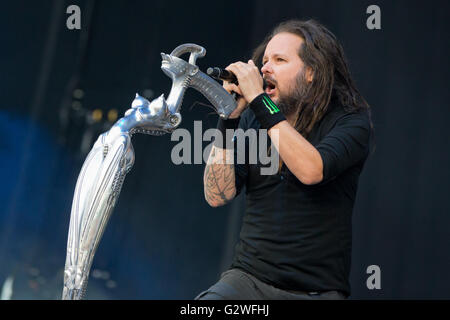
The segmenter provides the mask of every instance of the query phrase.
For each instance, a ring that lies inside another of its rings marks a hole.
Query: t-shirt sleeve
[[[331,130],[319,143],[316,147],[321,156],[323,163],[323,179],[321,183],[325,183],[331,180],[349,168],[365,160],[369,153],[369,147],[371,132],[371,128],[369,116],[365,113],[354,113],[347,114],[339,118]]]

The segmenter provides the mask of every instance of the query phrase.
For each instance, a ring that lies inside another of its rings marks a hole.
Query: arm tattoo
[[[235,176],[233,160],[233,150],[220,149],[213,147],[205,168],[204,179],[204,187],[205,197],[208,203],[211,204],[222,205],[233,199],[236,193],[235,182]]]

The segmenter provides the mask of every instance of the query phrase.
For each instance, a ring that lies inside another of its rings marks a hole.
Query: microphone
[[[222,80],[239,85],[237,78],[233,73],[221,68],[217,67],[211,67],[207,69],[207,74],[213,78],[217,79],[218,80]],[[263,89],[265,89],[267,85],[267,81],[263,78]]]
[[[217,67],[211,67],[207,69],[207,74],[213,78],[220,80],[228,81],[229,82],[238,85],[238,81],[236,76],[233,73],[221,68]]]

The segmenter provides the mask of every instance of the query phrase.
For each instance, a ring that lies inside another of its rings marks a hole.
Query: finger
[[[242,63],[244,62],[238,61],[233,63],[232,63],[228,65],[225,69],[229,68],[230,67],[237,67],[245,63]]]
[[[254,61],[250,59],[248,62],[248,63],[253,69],[254,70],[260,74],[260,70],[259,70],[258,66],[255,65]]]
[[[236,68],[243,69],[248,68],[248,64],[241,61],[238,61],[230,65],[231,66],[238,67]]]
[[[242,96],[243,95],[241,89],[239,88],[240,87],[234,84],[232,84],[231,87],[231,91],[236,93]]]
[[[240,95],[242,95],[242,93],[239,87],[236,85],[232,83],[226,82],[224,82],[223,86],[226,91],[230,93],[235,92]]]
[[[236,63],[236,67],[239,68],[240,72],[241,72],[241,76],[248,75],[254,73],[255,71],[259,73],[259,71],[257,67],[252,60],[249,60],[249,63],[240,62],[240,61]]]
[[[232,85],[231,83],[227,81],[223,81],[223,87],[227,92],[231,93],[232,89]]]
[[[251,70],[252,66],[246,63],[240,61],[236,63],[236,67],[240,69],[242,73],[243,72],[247,72]]]
[[[225,69],[229,71],[237,69],[239,64],[238,62],[234,63],[233,63],[226,67]]]
[[[253,70],[255,67],[242,62],[238,63],[233,67],[238,71],[232,71],[235,73],[239,81],[239,78],[242,79],[248,78],[253,72]]]
[[[238,65],[235,63],[236,64],[232,64],[227,67],[226,70],[231,72],[239,79],[240,76],[242,76],[242,72]]]
[[[230,82],[223,80],[222,79],[223,83],[222,84],[224,89],[228,91],[228,90],[230,86]]]

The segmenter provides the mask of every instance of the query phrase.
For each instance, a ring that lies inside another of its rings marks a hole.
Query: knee
[[[225,297],[215,292],[209,291],[211,290],[208,290],[204,291],[197,296],[196,296],[194,300],[225,300]]]

